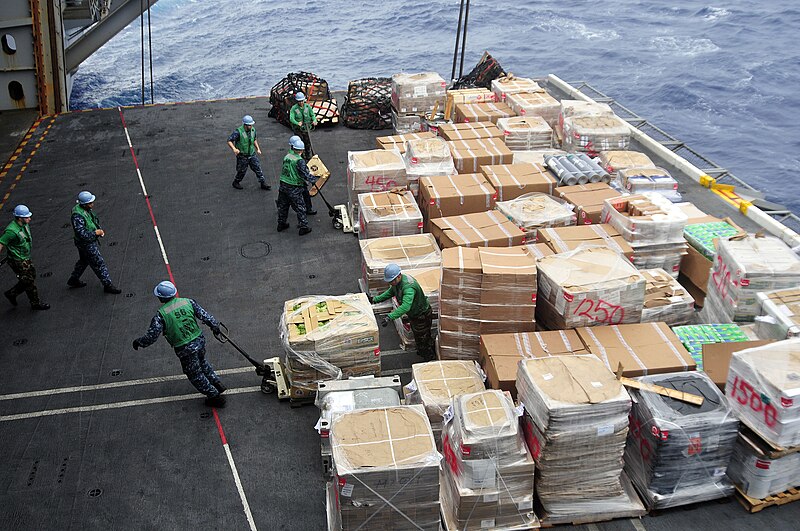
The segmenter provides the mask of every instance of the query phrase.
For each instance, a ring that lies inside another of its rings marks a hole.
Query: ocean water
[[[494,55],[508,72],[533,77],[555,74],[566,80],[588,82],[776,200],[800,214],[800,50],[796,43],[800,19],[800,3],[788,0],[734,0],[665,2],[656,0],[562,0],[490,1],[472,1],[464,70],[469,71],[485,49]],[[327,79],[332,89],[345,89],[349,80],[369,76],[389,76],[394,73],[432,70],[449,79],[459,4],[456,0],[389,0],[366,2],[362,0],[297,0],[292,2],[215,0],[160,0],[152,9],[154,83],[156,102],[263,95],[289,71],[311,71]],[[141,96],[141,54],[140,29],[138,19],[104,46],[82,65],[74,79],[71,106],[76,109],[138,103]]]

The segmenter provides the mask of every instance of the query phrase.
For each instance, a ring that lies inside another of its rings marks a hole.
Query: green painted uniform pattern
[[[31,234],[28,226],[18,224],[14,219],[5,229],[0,238],[0,243],[6,248],[9,259],[21,262],[31,258]]]
[[[185,345],[200,336],[202,332],[194,316],[194,310],[190,299],[184,298],[176,298],[164,304],[158,311],[165,323],[164,331],[164,335],[170,345],[175,348]]]

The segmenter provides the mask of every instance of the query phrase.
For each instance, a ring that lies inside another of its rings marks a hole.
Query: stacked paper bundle
[[[418,133],[412,133],[378,137],[376,137],[376,146],[378,149],[397,150],[401,153],[405,153],[406,147],[406,142],[410,140],[420,140],[434,138],[437,136],[431,132],[422,132]]]
[[[331,424],[330,435],[334,468],[334,481],[328,484],[328,508],[329,530],[351,531],[369,529],[439,531],[440,522],[439,489],[439,457],[425,412],[417,405],[349,411],[334,418]]]
[[[625,470],[651,510],[683,505],[730,496],[734,487],[725,475],[737,437],[739,424],[729,407],[725,398],[711,379],[703,373],[684,372],[640,377],[638,381],[690,393],[704,397],[703,405],[698,406],[648,391],[630,389],[633,405],[630,420],[631,424],[625,455]]]
[[[391,236],[418,234],[422,233],[422,215],[416,202],[410,191],[402,189],[396,189],[391,191],[361,194],[358,196],[360,216],[360,223],[359,238],[364,239]]]
[[[612,181],[616,181],[620,170],[632,168],[655,168],[656,166],[648,156],[642,153],[636,151],[618,150],[612,150],[608,151],[601,151],[599,155],[601,166],[608,171],[611,176]]]
[[[514,110],[506,104],[501,102],[487,102],[483,103],[464,103],[455,105],[455,122],[460,123],[489,122],[496,124],[499,119],[515,116]]]
[[[437,446],[441,448],[442,441],[441,437],[445,413],[451,405],[453,398],[464,394],[473,393],[484,390],[484,378],[477,364],[472,361],[449,360],[412,364],[412,382],[405,387],[407,404],[421,404],[424,408],[429,420]]]
[[[628,192],[636,194],[650,191],[657,192],[674,202],[680,202],[680,195],[677,191],[678,187],[678,183],[667,170],[660,168],[635,167],[619,170],[618,174],[621,184]]]
[[[392,76],[392,107],[400,114],[408,113],[421,114],[431,111],[435,107],[443,109],[445,104],[446,90],[446,82],[436,72],[424,72],[415,74],[399,73]]]
[[[603,222],[613,225],[635,250],[633,262],[639,269],[662,268],[677,277],[679,272],[681,259],[686,253],[686,244],[683,234],[688,218],[681,210],[662,195],[654,192],[647,192],[637,195],[619,197],[605,200],[601,215]]]
[[[800,339],[794,338],[736,352],[732,357],[726,385],[726,395],[730,405],[740,420],[766,441],[775,447],[790,447],[800,445]]]
[[[760,314],[756,319],[756,332],[758,337],[768,339],[786,339],[800,336],[800,289],[786,289],[757,293],[760,304]]]
[[[354,151],[348,152],[347,180],[348,184],[348,202],[351,220],[354,227],[360,225],[360,217],[358,209],[358,195],[363,193],[387,191],[399,187],[407,187],[408,183],[404,161],[399,152],[381,149],[365,151]]]
[[[544,92],[544,89],[536,82],[533,79],[527,78],[516,77],[511,74],[492,80],[491,85],[492,92],[496,94],[499,101],[506,101],[508,95],[522,93],[531,93]]]
[[[512,332],[533,332],[535,328],[535,314],[537,287],[537,272],[536,259],[527,247],[495,248],[478,248],[481,265],[480,303],[478,330],[480,334]]]
[[[545,92],[537,92],[535,93],[519,93],[508,95],[506,101],[514,114],[525,117],[536,116],[543,118],[551,128],[555,127],[558,122],[558,116],[560,108],[560,102]]]
[[[642,507],[637,497],[626,488],[622,473],[623,463],[622,458],[628,431],[628,416],[632,403],[627,393],[609,370],[594,356],[575,355],[523,360],[520,364],[517,380],[518,397],[525,409],[526,438],[537,466],[536,494],[549,522],[556,524],[566,519],[573,521],[609,513],[641,512]]]
[[[728,475],[744,495],[757,500],[781,493],[793,487],[800,486],[800,452],[791,453],[787,455],[775,451],[766,443],[756,436],[743,429],[734,448],[734,452],[727,471]]]
[[[607,224],[591,224],[572,227],[541,229],[537,231],[537,242],[544,243],[557,254],[572,251],[582,246],[593,246],[606,247],[620,253],[630,260],[633,256],[633,250],[612,226]]]
[[[457,247],[445,248],[442,252],[442,273],[440,290],[439,333],[438,341],[439,359],[446,360],[477,360],[479,347],[480,299],[481,293],[482,267],[478,248]]]
[[[381,366],[377,323],[368,299],[365,294],[350,294],[339,296],[305,296],[285,302],[280,324],[280,336],[286,356],[287,369],[291,390],[291,398],[302,399],[313,398],[319,381],[353,376],[379,375]]]
[[[545,257],[537,261],[538,271],[537,322],[551,330],[575,328],[582,326],[593,326],[640,322],[645,290],[645,279],[625,257],[608,248],[593,247]]]
[[[692,321],[694,317],[694,299],[678,282],[673,276],[663,269],[658,268],[640,271],[646,282],[644,305],[641,322],[664,322],[670,326],[684,325]]]
[[[752,322],[759,313],[759,305],[758,292],[779,289],[795,288],[800,285],[800,258],[781,240],[771,237],[758,237],[751,236],[738,240],[720,240],[717,254],[709,280],[706,300],[703,312],[707,322]]]
[[[434,314],[431,331],[432,337],[436,337],[438,330],[438,320],[437,316],[439,311],[439,297],[441,274],[441,267],[431,267],[427,268],[407,269],[403,270],[403,274],[416,280],[419,284],[427,298]],[[413,350],[416,344],[409,323],[401,319],[395,319],[394,323],[399,335],[401,348],[405,350]],[[398,301],[392,298],[392,309],[396,309],[399,305]]]
[[[429,176],[446,176],[455,174],[456,172],[448,144],[444,139],[436,137],[431,139],[411,140],[407,142],[404,158],[408,180],[408,187],[416,198],[419,194],[419,178]]]
[[[575,154],[559,155],[545,157],[545,164],[558,178],[560,186],[572,186],[580,184],[607,182],[610,180],[610,175],[596,162],[584,153]]]
[[[458,396],[453,399],[451,420],[446,423],[443,445],[445,459],[443,463],[442,500],[443,516],[448,529],[464,531],[480,531],[488,528],[507,531],[537,527],[537,520],[533,511],[534,463],[526,447],[519,428],[518,415],[510,398],[500,391],[490,390]]]
[[[563,139],[564,119],[581,116],[614,116],[614,112],[608,104],[591,101],[577,100],[561,100],[557,128],[557,133]]]
[[[697,365],[698,370],[703,370],[702,345],[707,344],[737,342],[744,342],[750,339],[738,325],[732,324],[702,324],[698,325],[675,326],[673,331],[690,354]]]
[[[553,130],[543,117],[535,116],[522,117],[518,117],[500,118],[497,122],[497,126],[503,133],[505,137],[505,143],[512,151],[529,150],[548,149],[552,146],[553,138]]]
[[[395,263],[403,269],[430,267],[437,267],[441,265],[441,254],[435,241],[430,234],[411,235],[360,240],[362,259],[362,291],[375,295],[384,291],[388,287],[383,278],[383,271],[388,264]]]
[[[684,230],[684,237],[692,247],[709,260],[714,260],[716,256],[716,248],[713,240],[723,239],[727,239],[741,234],[741,230],[725,221],[715,222],[693,224],[688,224]]]
[[[496,202],[496,209],[504,215],[516,225],[525,232],[535,232],[539,229],[551,227],[563,227],[575,225],[576,217],[571,204],[543,193],[529,193],[508,201]]]
[[[598,154],[602,151],[628,149],[630,145],[630,126],[620,118],[613,116],[581,116],[565,118],[563,127],[564,131],[563,147],[570,152],[583,151],[592,154]]]

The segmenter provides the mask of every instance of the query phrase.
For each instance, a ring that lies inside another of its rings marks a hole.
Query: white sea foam
[[[587,40],[592,41],[610,41],[620,39],[620,35],[616,30],[597,27],[590,27],[581,22],[562,17],[554,16],[544,17],[535,24],[531,29],[539,29],[549,32],[562,34],[570,38]],[[602,26],[602,20],[597,18],[598,26]]]
[[[710,6],[704,8],[700,13],[705,20],[711,21],[715,21],[721,18],[728,17],[731,13],[727,9]]]
[[[695,56],[703,54],[716,52],[720,49],[714,42],[706,38],[697,38],[678,36],[662,36],[652,38],[651,41],[656,50],[672,55]]]

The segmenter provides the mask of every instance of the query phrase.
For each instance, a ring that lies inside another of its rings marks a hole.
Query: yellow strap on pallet
[[[738,207],[741,213],[746,215],[748,209],[752,204],[752,202],[743,200],[742,199],[739,203]]]
[[[716,180],[710,176],[708,175],[702,175],[699,177],[699,181],[700,185],[705,187],[710,188],[715,184],[716,184]]]

